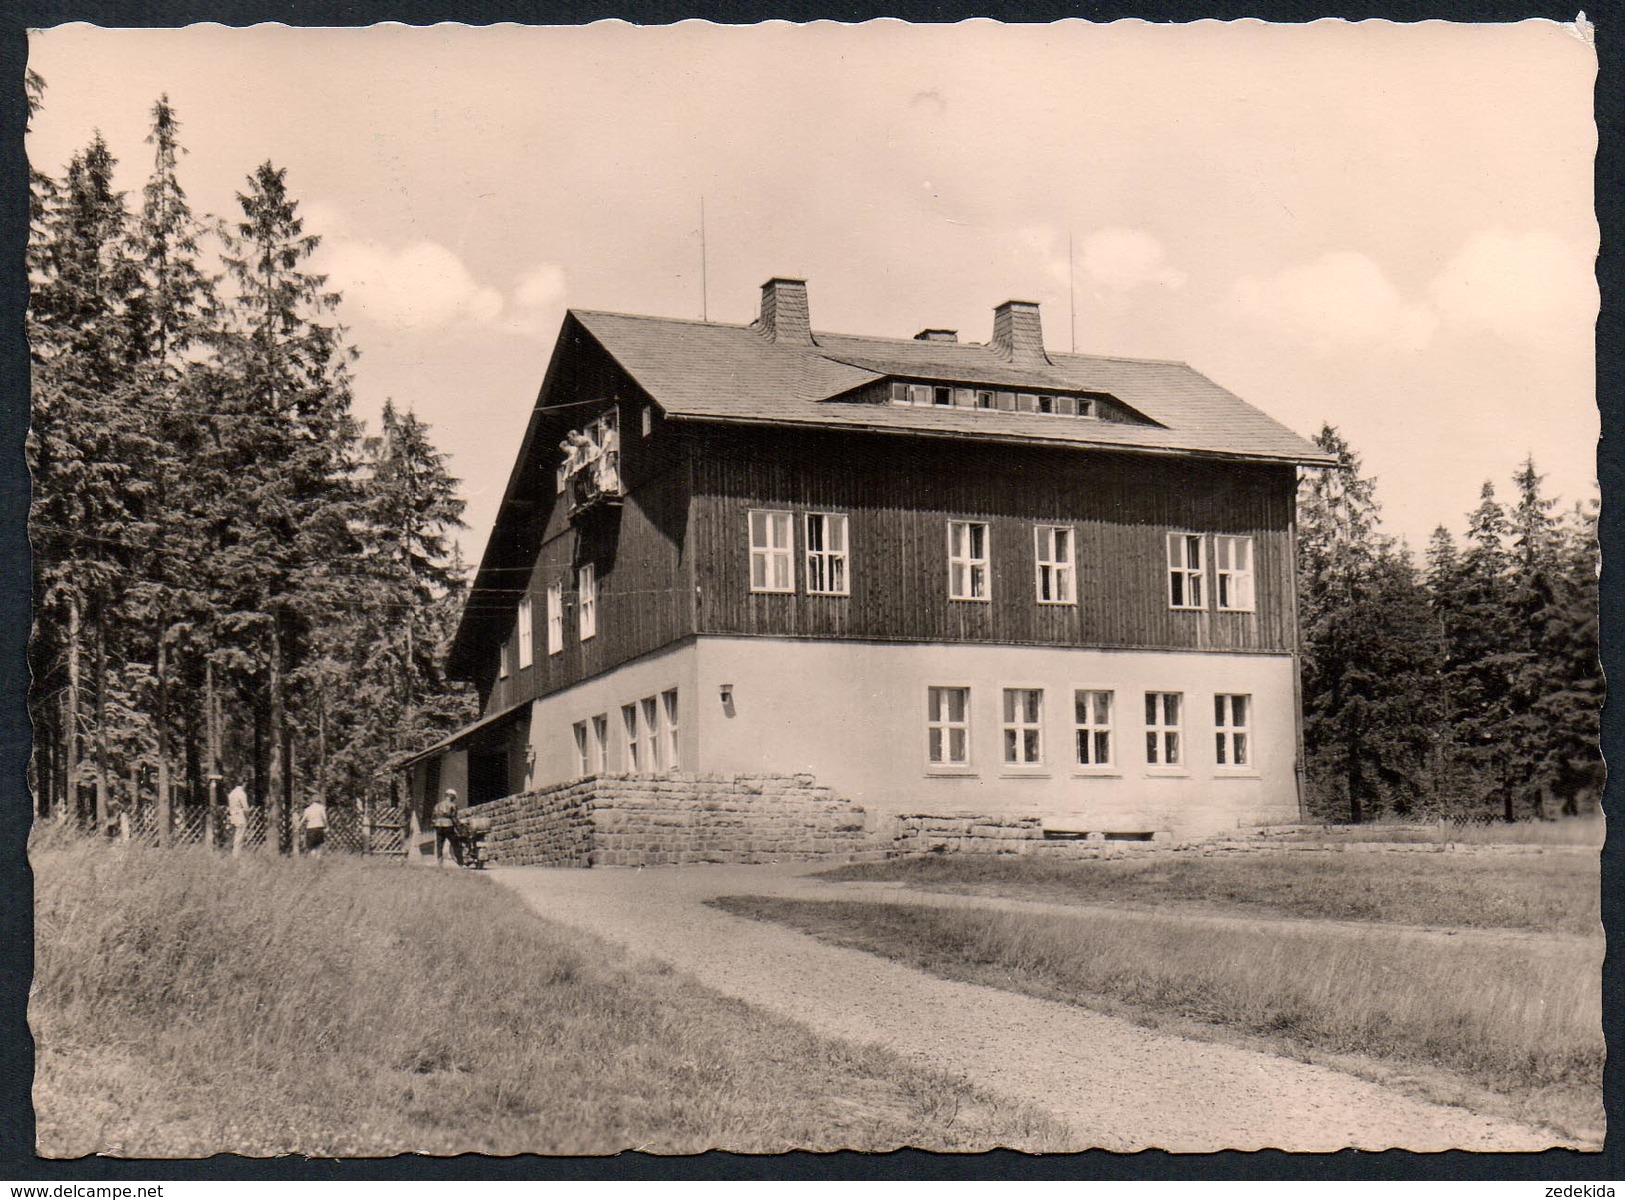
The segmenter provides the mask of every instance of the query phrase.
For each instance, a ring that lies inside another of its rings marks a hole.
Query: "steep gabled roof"
[[[1181,452],[1321,465],[1332,461],[1325,453],[1184,363],[1049,352],[1047,365],[1015,366],[983,344],[814,333],[815,344],[770,341],[751,326],[573,310],[572,315],[672,418],[870,429],[906,433],[1161,452]],[[849,402],[839,398],[866,384],[892,377],[1024,389],[1107,393],[1156,424],[1073,419],[1045,414]]]

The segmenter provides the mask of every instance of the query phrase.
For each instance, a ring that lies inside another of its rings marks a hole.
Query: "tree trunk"
[[[1346,752],[1345,775],[1349,801],[1351,823],[1357,825],[1363,822],[1363,809],[1361,793],[1363,782],[1360,758],[1361,746],[1358,732],[1352,732],[1346,743]]]
[[[319,796],[326,802],[328,789],[328,766],[326,724],[327,711],[325,686],[318,682],[317,707],[317,742],[316,787]]]
[[[214,832],[218,817],[219,793],[219,735],[212,663],[206,659],[204,684],[205,754],[204,770],[207,790],[209,845],[214,846]]]
[[[70,592],[68,596],[68,686],[65,701],[66,712],[63,728],[64,765],[66,788],[66,814],[77,820],[81,820],[77,774],[79,761],[78,722],[80,703],[80,659],[81,615],[78,595]],[[105,820],[105,812],[97,814],[98,828]]]
[[[159,846],[166,848],[171,844],[172,835],[169,746],[168,693],[168,644],[167,631],[160,620],[155,658],[156,680],[155,747],[156,758],[157,800],[156,812],[159,832]]]
[[[108,774],[109,753],[105,707],[107,684],[105,626],[102,607],[98,605],[96,621],[96,786],[96,817],[98,830],[105,829],[108,818],[109,779]]]
[[[284,791],[285,784],[284,755],[286,739],[282,671],[280,619],[273,615],[270,628],[268,656],[268,685],[269,707],[268,721],[269,759],[266,783],[270,806],[267,845],[273,852],[283,852],[288,848],[287,833],[287,809]]]

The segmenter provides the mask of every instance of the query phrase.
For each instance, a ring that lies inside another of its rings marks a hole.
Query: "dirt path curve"
[[[735,917],[703,904],[715,895],[748,894],[831,899],[844,888],[804,877],[816,866],[780,866],[574,870],[506,867],[493,873],[541,915],[587,930],[668,963],[717,990],[794,1018],[825,1035],[880,1044],[1005,1095],[1032,1102],[1059,1117],[1077,1133],[1077,1147],[1129,1151],[1155,1147],[1186,1152],[1277,1147],[1303,1151],[1366,1149],[1530,1151],[1563,1143],[1555,1134],[1454,1108],[1429,1104],[1342,1073],[1250,1051],[1176,1037],[1077,1008],[978,985],[948,981],[867,954],[827,945],[778,925]]]

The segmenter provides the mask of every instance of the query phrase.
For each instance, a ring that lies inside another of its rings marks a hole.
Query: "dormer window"
[[[1102,403],[1110,398],[1103,395],[1080,393],[1022,393],[972,385],[923,383],[894,380],[885,385],[879,396],[895,405],[957,408],[990,412],[1017,412],[1099,420],[1102,414]],[[865,393],[871,403],[876,393],[869,391]],[[1135,420],[1125,414],[1121,419]]]

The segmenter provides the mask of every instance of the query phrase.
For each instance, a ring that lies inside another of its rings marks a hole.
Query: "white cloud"
[[[1085,238],[1079,248],[1081,265],[1091,280],[1109,290],[1125,292],[1147,285],[1157,285],[1177,290],[1183,287],[1187,280],[1186,274],[1167,265],[1165,248],[1155,237],[1143,231],[1129,228],[1110,228],[1097,231]]]
[[[568,292],[568,280],[563,268],[553,264],[544,264],[529,271],[518,280],[503,324],[512,331],[527,336],[550,339],[556,332],[563,316]]]
[[[1588,330],[1597,313],[1598,295],[1590,257],[1550,231],[1538,230],[1516,233],[1502,228],[1476,232],[1429,285],[1429,296],[1444,319],[1456,325],[1483,328],[1505,336],[1542,338],[1559,329]]]
[[[1267,278],[1244,277],[1236,282],[1228,299],[1228,307],[1238,317],[1271,330],[1286,339],[1303,339],[1321,349],[1349,346],[1387,346],[1403,350],[1421,350],[1432,340],[1439,318],[1427,305],[1406,300],[1373,259],[1354,251],[1332,251],[1309,262],[1291,266]]]
[[[499,329],[528,338],[551,339],[562,318],[569,286],[563,268],[550,264],[540,265],[520,276],[507,300],[498,289],[480,282],[454,252],[439,244],[422,240],[396,249],[374,242],[336,238],[324,247],[320,266],[328,275],[330,285],[344,295],[346,309],[389,329],[416,336],[490,328]]]
[[[454,253],[437,243],[421,241],[396,249],[371,242],[338,240],[328,247],[324,265],[332,286],[344,294],[346,307],[358,309],[369,319],[410,333],[425,334],[463,325],[485,325],[495,320],[505,306],[499,292],[478,282]]]

